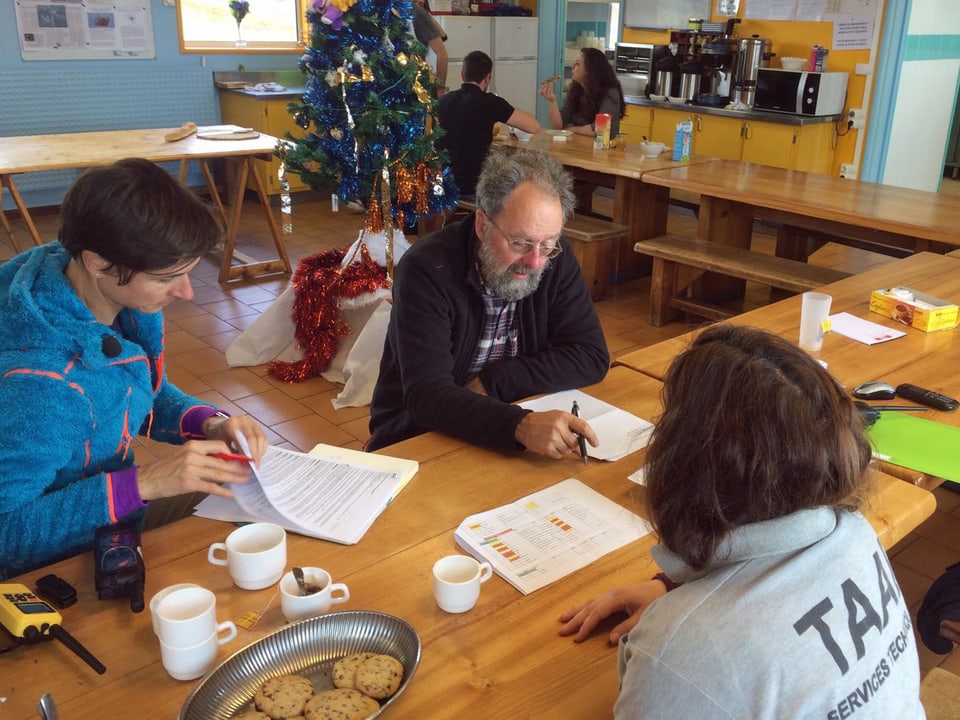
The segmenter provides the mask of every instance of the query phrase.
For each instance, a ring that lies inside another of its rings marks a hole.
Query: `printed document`
[[[651,532],[651,527],[645,520],[595,491],[578,480],[571,478],[502,507],[467,517],[455,532],[455,539],[462,548],[480,560],[488,562],[496,573],[526,595],[568,575],[601,557]]]
[[[654,426],[650,422],[578,390],[566,390],[521,403],[520,406],[537,412],[549,410],[563,410],[570,413],[574,400],[578,403],[581,418],[587,420],[599,438],[599,445],[595,448],[588,443],[587,448],[588,455],[597,459],[612,461],[645,447],[648,443]]]
[[[231,486],[235,494],[233,499],[209,496],[198,505],[195,512],[198,516],[229,521],[266,521],[278,524],[293,532],[345,544],[355,544],[419,469],[416,461],[371,454],[327,445],[318,445],[308,454],[270,446],[257,468],[251,463],[252,472],[248,484]]]

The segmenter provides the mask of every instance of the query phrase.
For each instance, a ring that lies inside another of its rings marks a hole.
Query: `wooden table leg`
[[[742,203],[701,195],[700,208],[698,220],[698,238],[734,247],[749,248],[752,240],[753,215],[751,206]],[[713,273],[705,273],[693,286],[693,294],[695,298],[717,303],[732,299],[743,298],[745,291],[746,281]]]
[[[13,249],[18,253],[22,251],[22,250],[16,238],[11,225],[2,208],[3,185],[0,185],[0,221],[2,221],[3,227],[9,238]]]
[[[617,176],[614,190],[613,221],[631,227],[631,235],[618,242],[614,255],[613,282],[617,283],[651,274],[652,257],[635,252],[634,247],[637,241],[661,236],[666,233],[669,204],[669,188],[643,183],[639,179]]]
[[[11,175],[0,175],[0,187],[6,187],[13,199],[15,204],[28,228],[36,246],[44,244],[42,239],[22,198]],[[4,224],[6,229],[8,225],[8,221],[4,215]],[[8,231],[13,240],[12,230],[11,226]],[[14,239],[15,247],[19,247]]]
[[[235,279],[248,279],[274,273],[291,273],[290,262],[282,242],[262,180],[256,172],[251,172],[254,156],[237,157],[238,166],[233,193],[233,198],[227,225],[227,235],[224,246],[219,277],[219,283],[225,283]],[[272,260],[256,262],[247,262],[237,265],[233,263],[244,195],[248,176],[252,177],[279,257]]]

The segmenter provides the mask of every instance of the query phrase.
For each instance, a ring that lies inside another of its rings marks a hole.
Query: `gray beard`
[[[481,239],[478,245],[478,261],[480,272],[486,287],[492,294],[508,302],[518,301],[533,294],[538,287],[544,272],[549,267],[550,261],[545,262],[536,270],[531,269],[520,262],[512,264],[502,271],[497,271],[497,261],[491,248],[489,237]],[[511,273],[516,272],[527,273],[527,278],[520,280],[512,277]]]

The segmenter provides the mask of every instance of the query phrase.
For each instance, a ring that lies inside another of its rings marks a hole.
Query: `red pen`
[[[209,455],[223,460],[239,462],[253,462],[254,459],[246,456],[228,453],[210,453]]]

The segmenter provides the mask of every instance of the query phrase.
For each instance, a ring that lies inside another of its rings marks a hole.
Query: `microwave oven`
[[[821,72],[801,71],[767,68],[758,68],[754,108],[771,111],[801,115],[822,116],[842,114],[845,105],[848,74],[844,72]]]

